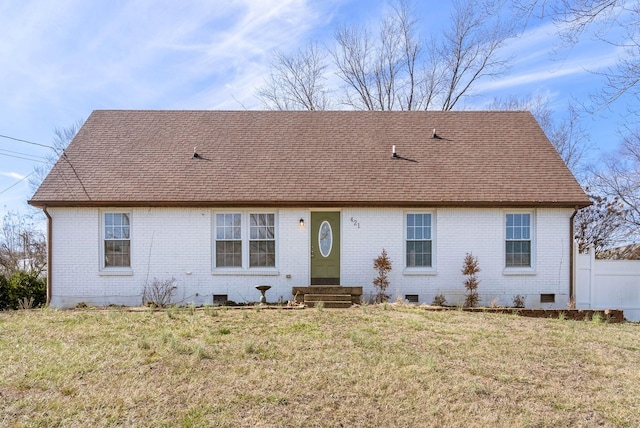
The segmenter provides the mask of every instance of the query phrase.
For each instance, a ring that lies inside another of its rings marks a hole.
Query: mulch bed
[[[513,308],[468,308],[446,307],[425,307],[425,310],[459,310],[471,312],[499,313],[514,314],[521,316],[537,318],[563,318],[569,320],[591,320],[594,315],[598,314],[601,320],[611,323],[618,323],[625,322],[623,310],[615,309],[594,310],[580,309],[535,309]]]

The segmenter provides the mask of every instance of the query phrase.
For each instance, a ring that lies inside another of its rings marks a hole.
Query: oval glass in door
[[[321,255],[326,258],[330,255],[332,249],[333,239],[333,234],[331,226],[328,221],[323,221],[319,229],[318,238],[318,243]]]

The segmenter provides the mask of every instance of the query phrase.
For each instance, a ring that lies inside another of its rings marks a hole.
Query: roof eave
[[[95,207],[99,208],[112,207],[201,207],[205,208],[252,207],[315,207],[320,208],[333,207],[337,208],[348,207],[406,207],[435,208],[439,207],[482,208],[569,208],[580,209],[591,205],[590,201],[581,200],[577,201],[454,201],[422,201],[416,200],[406,201],[370,200],[366,201],[322,200],[309,200],[291,201],[277,200],[273,201],[257,200],[195,201],[124,201],[112,200],[98,201],[56,200],[29,200],[28,204],[38,208],[53,207],[80,208]]]

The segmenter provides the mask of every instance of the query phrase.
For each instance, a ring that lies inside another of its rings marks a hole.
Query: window
[[[249,267],[275,267],[275,233],[274,214],[250,214],[250,259]]]
[[[104,213],[104,268],[115,267],[131,267],[130,218],[130,214],[126,213]]]
[[[532,244],[531,239],[531,214],[528,213],[506,214],[506,249],[505,253],[506,259],[506,267],[531,267]]]
[[[432,245],[432,215],[429,213],[412,213],[406,215],[406,267],[432,267],[433,258]]]
[[[276,267],[276,216],[272,213],[254,213],[239,212],[235,213],[215,213],[214,262],[214,268],[267,268]]]
[[[224,214],[216,214],[216,239],[215,243],[216,263],[216,267],[242,267],[242,247],[241,224],[241,214],[237,213],[226,213]]]

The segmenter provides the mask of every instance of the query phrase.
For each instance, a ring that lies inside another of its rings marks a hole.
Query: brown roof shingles
[[[342,111],[321,112],[231,111],[94,111],[29,203],[38,206],[187,206],[256,205],[323,206],[544,206],[581,207],[589,204],[588,198],[528,112],[364,112]],[[393,144],[401,159],[390,158]],[[192,158],[194,146],[201,158]],[[434,127],[439,138],[431,138]]]

